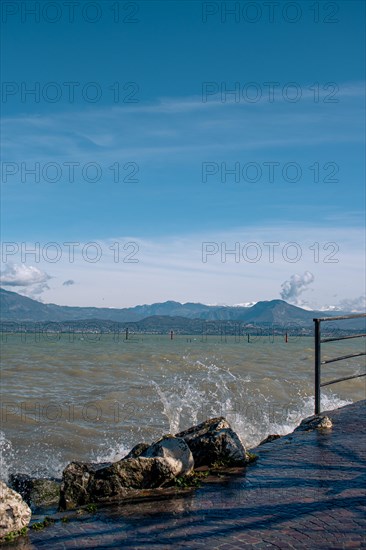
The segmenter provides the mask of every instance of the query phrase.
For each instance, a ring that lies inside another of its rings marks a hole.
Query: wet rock
[[[100,463],[101,464],[93,463],[72,462],[64,469],[60,491],[60,497],[59,508],[62,510],[66,510],[74,508],[79,505],[83,505],[91,502],[89,492],[89,484],[97,470],[110,466],[110,464]]]
[[[281,435],[275,434],[270,434],[263,440],[259,443],[259,446],[262,445],[269,443],[281,437]]]
[[[305,431],[317,429],[328,429],[332,428],[332,423],[331,419],[327,416],[318,415],[314,415],[303,420],[300,424],[294,431]]]
[[[4,482],[0,481],[0,539],[11,533],[16,533],[28,525],[31,518],[31,510],[19,493],[8,487]]]
[[[236,433],[232,429],[230,425],[223,417],[211,419],[180,433],[176,434],[176,438],[183,438],[188,445],[193,455],[195,467],[206,466],[210,466],[215,463],[220,462],[226,465],[245,465],[247,461],[245,449]]]
[[[141,457],[133,459],[122,460],[113,464],[108,468],[100,470],[95,474],[90,484],[90,496],[96,502],[100,502],[121,497],[125,497],[131,494],[131,490],[138,490],[159,488],[167,485],[176,475],[174,466],[170,460],[160,457],[153,457],[149,458]]]
[[[11,474],[9,478],[9,486],[14,490],[19,493],[28,505],[30,504],[31,481],[31,477],[26,474],[17,473],[15,474]]]
[[[60,510],[68,510],[84,504],[110,501],[127,497],[139,490],[151,489],[167,485],[175,476],[176,471],[172,465],[172,461],[161,457],[149,458],[140,457],[136,458],[123,459],[108,466],[75,462],[68,465],[63,473],[63,481],[61,487]]]
[[[150,447],[150,445],[146,443],[140,443],[136,445],[135,445],[129,453],[124,457],[122,458],[125,460],[131,458],[136,458],[138,457],[145,451]]]
[[[167,460],[170,464],[175,476],[187,475],[193,471],[194,465],[194,461],[192,453],[189,447],[183,438],[180,438],[169,435],[164,437],[147,448],[140,456],[148,458],[161,457]]]
[[[225,466],[243,465],[249,462],[245,450],[237,435],[224,418],[216,418],[207,421],[175,436],[170,434],[150,445],[143,443],[138,444],[122,459],[111,464],[98,464],[75,462],[68,465],[63,472],[63,478],[60,495],[60,510],[66,510],[90,503],[114,501],[132,496],[139,498],[139,493],[154,489],[168,486],[176,477],[190,474],[195,467],[220,463]]]
[[[58,504],[60,496],[60,487],[61,481],[53,479],[37,479],[25,474],[12,474],[9,479],[9,483],[12,488],[20,494],[28,505],[35,507],[49,506]]]

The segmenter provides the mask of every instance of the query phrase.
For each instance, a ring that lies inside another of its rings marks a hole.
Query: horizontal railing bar
[[[322,387],[337,383],[343,381],[352,379],[366,376],[366,372],[365,374],[349,376],[350,377],[345,377],[341,378],[331,381],[323,383],[320,386]]]
[[[313,318],[314,324],[314,342],[315,348],[314,352],[315,374],[315,386],[314,390],[315,404],[315,414],[319,414],[321,410],[321,388],[330,385],[344,381],[366,376],[366,374],[348,376],[322,383],[321,382],[321,365],[325,365],[331,363],[357,357],[365,356],[366,352],[363,352],[341,356],[332,359],[321,361],[321,343],[344,340],[354,338],[365,337],[366,334],[356,334],[345,336],[326,338],[321,339],[321,321],[332,321],[362,318],[366,318],[366,313],[362,314],[345,315],[317,318]]]
[[[361,314],[350,315],[340,316],[329,317],[317,318],[313,318],[313,321],[327,321],[338,320],[349,319],[366,317],[366,313]]]
[[[335,341],[347,339],[357,338],[362,337],[366,337],[366,334],[358,334],[360,335],[342,336],[344,337],[334,338],[329,338],[321,339],[320,341],[321,343]]]
[[[365,351],[360,353],[353,354],[342,356],[328,360],[322,361],[321,364],[326,364],[342,360],[350,358],[362,356],[366,355]]]

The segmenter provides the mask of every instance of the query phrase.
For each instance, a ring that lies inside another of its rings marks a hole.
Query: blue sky
[[[259,2],[105,2],[78,2],[72,15],[63,2],[39,3],[39,14],[29,13],[35,2],[9,2],[3,11],[2,130],[2,263],[4,288],[60,304],[120,307],[169,299],[231,304],[278,298],[287,280],[293,288],[288,301],[311,308],[350,302],[356,310],[364,301],[364,165],[365,5],[362,1],[273,3]],[[271,258],[269,242],[275,242]]]

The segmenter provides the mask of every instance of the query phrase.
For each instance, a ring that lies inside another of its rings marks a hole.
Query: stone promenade
[[[42,531],[29,530],[29,535],[15,543],[6,545],[1,548],[46,549],[124,548],[133,549],[208,549],[232,550],[241,548],[250,549],[366,549],[366,526],[365,503],[366,473],[365,400],[336,410],[323,413],[331,418],[334,427],[324,430],[297,431],[253,450],[258,456],[257,462],[245,470],[233,470],[221,478],[209,477],[200,489],[178,498],[110,507],[65,523],[59,521]]]

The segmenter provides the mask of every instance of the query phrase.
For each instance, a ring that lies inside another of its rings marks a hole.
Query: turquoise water
[[[57,335],[12,334],[3,337],[1,363],[1,477],[6,478],[9,472],[20,471],[34,475],[59,475],[70,460],[117,460],[139,441],[152,441],[165,433],[175,433],[207,418],[220,415],[227,417],[245,445],[251,448],[270,433],[288,433],[306,416],[313,414],[314,403],[313,372],[314,368],[313,337],[290,338],[287,344],[282,337],[264,336],[253,338],[249,344],[246,338],[210,336],[178,336],[171,340],[166,336],[132,336],[128,342],[111,334]],[[321,407],[326,410],[365,398],[365,377],[324,388]],[[364,357],[323,366],[323,381],[364,372]],[[324,345],[323,359],[359,351],[364,348],[364,338]]]

